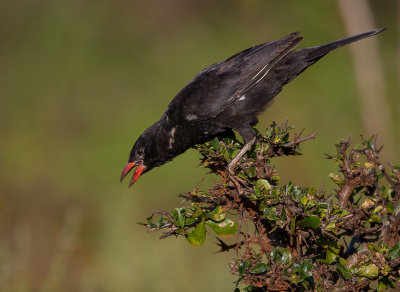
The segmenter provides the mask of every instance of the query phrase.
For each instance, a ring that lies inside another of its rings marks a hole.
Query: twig
[[[317,134],[317,132],[312,133],[312,134],[302,138],[296,137],[291,141],[287,143],[283,146],[288,147],[289,147],[300,144],[301,143],[305,141],[310,140],[315,138]],[[302,129],[301,133],[303,131]]]

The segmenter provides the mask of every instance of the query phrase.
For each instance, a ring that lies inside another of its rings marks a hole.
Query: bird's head
[[[121,182],[130,171],[135,167],[136,167],[132,178],[130,182],[129,187],[131,186],[139,179],[140,175],[149,170],[153,167],[151,161],[149,158],[150,154],[148,152],[150,140],[143,133],[138,139],[134,145],[130,153],[128,161],[123,170],[121,176]]]
[[[162,131],[160,131],[158,123],[148,128],[137,140],[131,150],[128,161],[123,170],[121,176],[121,182],[130,171],[136,167],[132,178],[130,182],[129,187],[133,185],[137,181],[141,175],[155,167],[165,163],[170,160],[166,153],[161,149],[165,149],[164,141],[162,138]]]

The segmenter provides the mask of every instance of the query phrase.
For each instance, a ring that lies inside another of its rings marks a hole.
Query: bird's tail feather
[[[377,34],[385,30],[386,28],[382,29],[378,29],[366,32],[335,41],[321,46],[310,47],[294,51],[293,51],[276,67],[275,72],[277,76],[283,85],[288,83],[305,70],[320,59],[331,51],[335,49],[351,43]]]
[[[318,59],[322,57],[331,51],[338,48],[343,46],[360,40],[377,34],[387,29],[385,28],[381,28],[383,29],[377,29],[366,32],[338,40],[321,46],[308,48],[310,51],[308,58],[309,60],[313,60]]]

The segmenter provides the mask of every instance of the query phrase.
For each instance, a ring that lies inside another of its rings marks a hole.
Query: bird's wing
[[[244,95],[260,82],[276,64],[288,54],[302,41],[303,37],[298,37],[299,33],[295,32],[275,42],[265,44],[246,55],[239,60],[241,66],[240,75],[241,76],[238,90],[236,94],[239,98]]]
[[[209,119],[213,118],[222,112],[259,83],[268,73],[270,69],[290,52],[303,39],[297,35],[300,33],[293,33],[285,37],[276,41],[262,44],[242,51],[222,62],[209,66],[193,78],[178,94],[171,103],[168,108],[166,113],[176,113],[175,108],[187,118]]]

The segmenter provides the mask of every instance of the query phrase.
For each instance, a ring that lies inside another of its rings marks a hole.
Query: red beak
[[[137,181],[145,168],[145,166],[139,165],[138,165],[135,171],[129,186],[130,187]],[[128,162],[122,172],[120,181],[122,182],[122,181],[129,172],[133,169],[136,164],[136,162]]]

